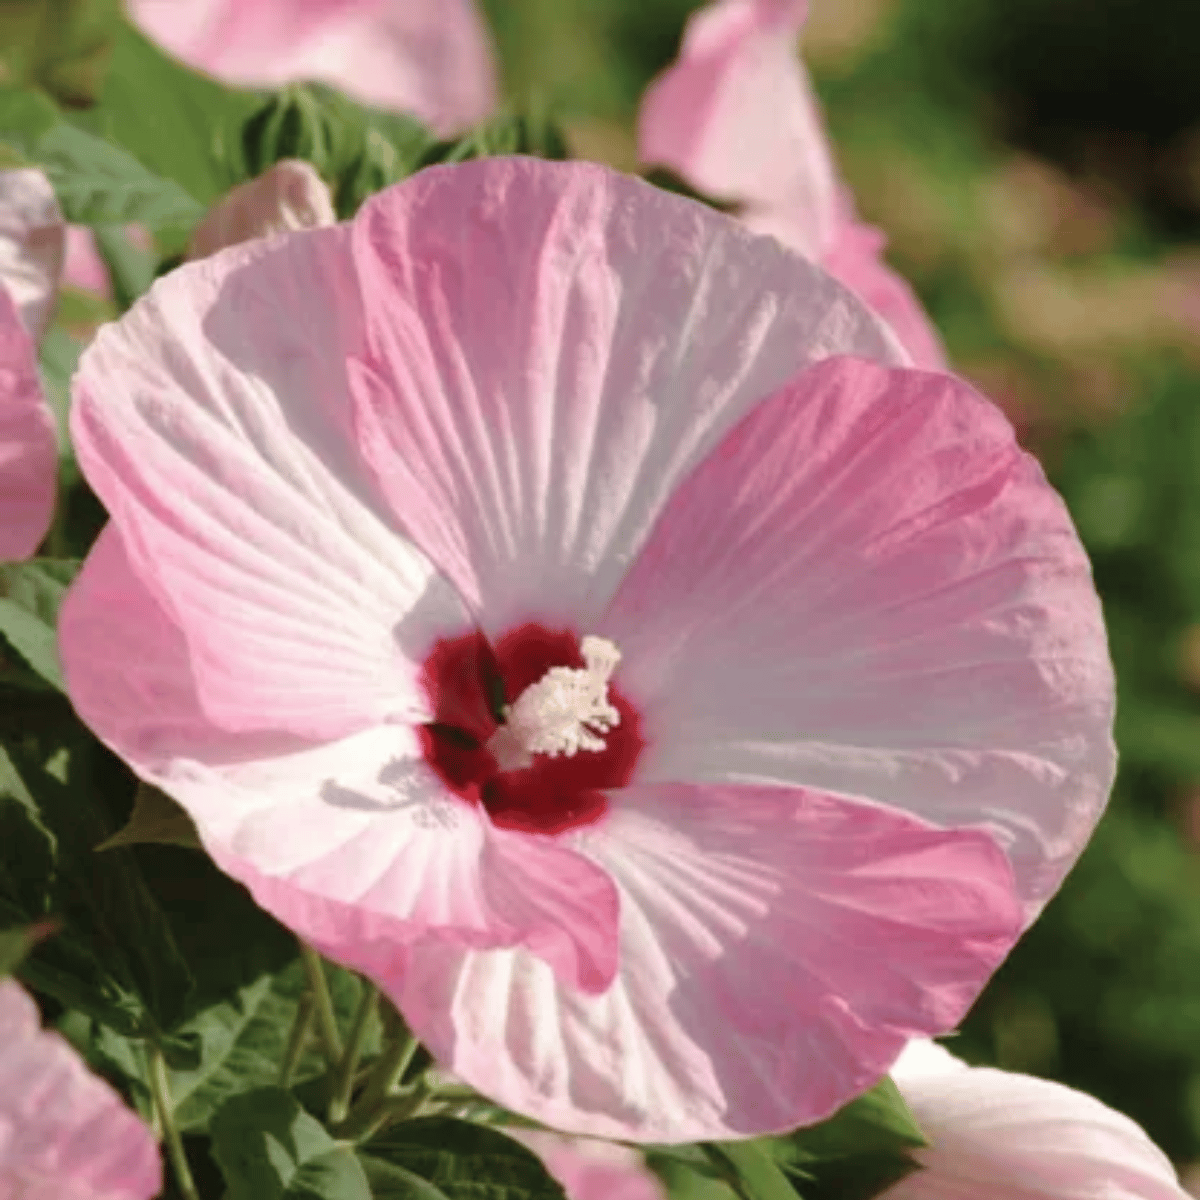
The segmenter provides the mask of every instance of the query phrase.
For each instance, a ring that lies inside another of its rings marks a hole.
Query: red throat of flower
[[[451,790],[470,803],[481,803],[497,826],[552,835],[599,819],[608,808],[604,790],[626,785],[644,745],[639,712],[607,678],[616,661],[615,647],[601,639],[580,638],[569,630],[549,630],[538,624],[525,624],[506,633],[492,646],[480,632],[437,642],[423,666],[422,677],[436,719],[419,730],[425,758]],[[569,687],[594,684],[595,713],[563,747],[539,750],[521,725],[528,702],[560,682]]]

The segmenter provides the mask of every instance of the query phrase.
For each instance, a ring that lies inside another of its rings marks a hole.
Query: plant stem
[[[328,1114],[330,1123],[341,1123],[347,1116],[362,1044],[370,1018],[375,1010],[378,996],[377,990],[371,982],[364,979],[362,992],[349,1034],[347,1044],[337,1069]]]
[[[296,1014],[291,1029],[279,1073],[279,1087],[289,1088],[305,1049],[312,1027],[314,1012],[314,999],[311,992],[306,992],[299,1000]]]
[[[373,1069],[358,1103],[337,1130],[338,1136],[350,1139],[359,1139],[379,1126],[375,1122],[385,1106],[390,1094],[400,1081],[420,1045],[406,1028],[400,1027]],[[424,1088],[421,1100],[428,1094],[428,1088]],[[410,1097],[396,1098],[407,1101]]]
[[[149,1057],[149,1080],[156,1111],[161,1121],[166,1146],[178,1189],[184,1200],[200,1200],[190,1169],[181,1136],[175,1122],[165,1062],[160,1047],[152,1046]]]
[[[329,1067],[335,1070],[342,1058],[342,1048],[332,1003],[321,959],[317,952],[305,943],[300,941],[300,952],[315,1007],[318,1035]]]

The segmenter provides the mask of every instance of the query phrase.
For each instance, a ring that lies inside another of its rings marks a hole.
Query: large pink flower
[[[564,1130],[630,1139],[691,1140],[783,1129],[824,1116],[880,1076],[911,1035],[950,1028],[1074,860],[1105,802],[1113,765],[1111,672],[1089,567],[1061,503],[998,412],[953,378],[886,368],[891,345],[870,313],[819,268],[711,210],[594,166],[513,158],[429,170],[371,200],[352,223],[234,248],[171,273],[83,356],[72,421],[80,465],[113,516],[64,604],[60,643],[72,696],[83,718],[120,754],[189,809],[210,854],[266,907],[324,951],[376,978],[443,1064],[485,1092]]]
[[[915,1154],[924,1167],[882,1194],[881,1200],[976,1200],[981,1194],[996,1200],[1188,1200],[1169,1161],[1136,1123],[1090,1096],[1048,1080],[989,1068],[971,1068],[931,1042],[917,1041],[907,1047],[893,1068],[894,1078],[930,1144]]]
[[[129,0],[129,12],[146,33],[189,65],[236,85],[276,87],[292,81],[317,80],[331,85],[370,105],[415,114],[443,134],[462,129],[486,117],[496,105],[496,75],[489,32],[471,0]]]
[[[742,217],[751,228],[771,234],[817,262],[852,289],[887,322],[917,365],[941,370],[946,364],[939,337],[907,283],[887,267],[881,257],[885,236],[858,221],[849,192],[840,185],[817,102],[795,46],[808,12],[808,0],[715,0],[689,18],[679,59],[648,88],[639,114],[639,155],[645,163],[670,167],[699,190],[743,205]]]
[[[57,464],[57,447],[53,418],[45,402],[38,374],[35,341],[40,339],[51,316],[63,259],[64,224],[50,185],[40,171],[26,170],[0,171],[0,561],[20,560],[33,554],[46,533],[54,508]]]
[[[46,1200],[148,1200],[162,1190],[162,1168],[153,1134],[105,1082],[91,1073],[75,1052],[59,1035],[41,1030],[36,1006],[19,985],[11,980],[0,980],[0,1196]]]

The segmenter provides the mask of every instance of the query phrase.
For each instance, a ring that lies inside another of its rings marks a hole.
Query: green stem
[[[329,1067],[335,1070],[342,1058],[342,1048],[332,1003],[321,959],[317,952],[305,943],[300,941],[300,952],[315,1007],[318,1035]]]
[[[159,1047],[155,1046],[150,1050],[149,1065],[149,1080],[156,1111],[161,1122],[167,1150],[179,1191],[184,1200],[199,1200],[199,1196],[192,1176],[179,1130],[175,1123],[165,1060]]]
[[[306,1047],[313,1023],[314,1011],[314,1000],[311,992],[306,992],[299,1000],[296,1014],[291,1029],[279,1073],[279,1086],[286,1089],[290,1086]]]
[[[386,1097],[377,1103],[371,1111],[355,1112],[337,1132],[339,1137],[361,1143],[368,1141],[385,1125],[404,1120],[418,1112],[428,1099],[431,1089],[426,1079],[422,1078],[406,1093]]]
[[[385,1106],[393,1089],[400,1083],[419,1046],[418,1041],[403,1027],[388,1045],[373,1069],[358,1103],[336,1130],[338,1136],[358,1140],[367,1135],[367,1131],[379,1127],[375,1123],[377,1116]],[[407,1101],[410,1096],[394,1098]],[[424,1088],[423,1100],[428,1093],[428,1088]]]
[[[344,1120],[348,1114],[353,1086],[362,1046],[369,1020],[375,1010],[378,994],[373,984],[364,979],[362,995],[351,1026],[346,1047],[337,1069],[328,1114],[330,1123],[337,1124]]]

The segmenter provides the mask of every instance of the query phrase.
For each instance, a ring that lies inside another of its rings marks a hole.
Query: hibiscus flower
[[[318,950],[373,977],[444,1066],[502,1103],[570,1132],[659,1141],[745,1136],[819,1120],[880,1077],[911,1036],[950,1029],[1076,858],[1106,800],[1113,768],[1111,667],[1089,565],[1062,504],[999,412],[954,378],[888,367],[893,345],[863,305],[816,266],[708,208],[590,164],[508,158],[430,169],[370,200],[351,223],[238,246],[173,272],[87,349],[76,377],[72,425],[80,465],[112,517],[64,602],[59,638],[70,693],[82,718],[140,774],[187,808],[211,857]]]
[[[92,1075],[77,1054],[57,1033],[42,1031],[35,1004],[15,981],[0,979],[0,1195],[7,1197],[43,1197],[58,1200],[146,1200],[159,1194],[162,1186],[162,1169],[157,1146],[150,1131],[104,1080]]]
[[[808,0],[715,0],[690,17],[678,59],[646,90],[638,121],[639,155],[645,163],[669,167],[702,192],[740,204],[742,218],[752,229],[772,235],[814,260],[855,292],[887,322],[917,366],[944,369],[945,356],[937,333],[908,284],[881,260],[885,235],[857,219],[852,195],[839,179],[816,98],[795,46],[808,12]]]
[[[914,1154],[923,1168],[883,1193],[879,1200],[974,1200],[985,1193],[991,1200],[1170,1200],[1188,1200],[1169,1161],[1136,1123],[1090,1096],[1051,1081],[990,1068],[970,1068],[941,1047],[926,1041],[913,1041],[892,1068],[894,1078],[930,1144]]]
[[[51,316],[63,260],[64,224],[48,180],[35,169],[0,171],[0,562],[24,559],[33,554],[45,535],[53,513],[57,470],[57,446],[53,418],[44,400],[37,369],[36,343],[43,335]]]
[[[154,40],[190,66],[237,86],[270,87],[310,80],[326,83],[371,106],[414,114],[442,135],[458,131],[486,117],[496,107],[496,75],[489,32],[471,0],[272,0],[129,0],[130,17]]]

